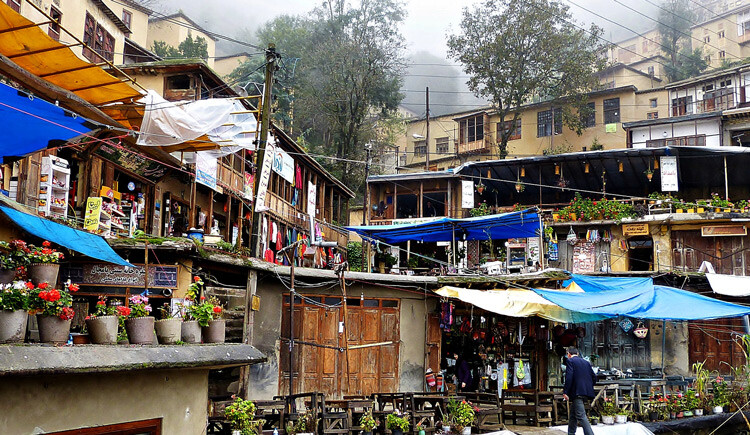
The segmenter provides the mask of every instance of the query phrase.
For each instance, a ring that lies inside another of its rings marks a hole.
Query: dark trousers
[[[571,398],[570,405],[570,410],[568,430],[568,435],[575,435],[579,424],[583,429],[584,435],[594,435],[587,417],[584,405],[584,398],[582,397]]]

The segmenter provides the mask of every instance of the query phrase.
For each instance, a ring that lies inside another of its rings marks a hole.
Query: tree
[[[186,39],[180,43],[178,47],[176,48],[163,41],[154,41],[152,48],[152,51],[160,57],[168,59],[208,59],[208,45],[206,40],[201,37],[197,37],[194,40],[190,34]]]
[[[465,8],[460,25],[460,33],[448,37],[449,56],[462,63],[469,77],[468,86],[475,94],[488,100],[501,119],[515,125],[521,114],[521,106],[535,100],[546,100],[563,106],[562,122],[579,134],[583,132],[587,98],[585,94],[599,86],[595,72],[604,67],[604,46],[601,39],[602,29],[592,24],[587,31],[574,25],[568,7],[554,0],[487,0],[472,9]],[[507,143],[514,129],[500,129],[497,143],[499,156],[507,156]]]
[[[664,0],[660,9],[658,19],[658,26],[661,42],[661,48],[668,60],[665,66],[665,72],[669,81],[676,81],[698,75],[707,67],[701,49],[691,50],[691,28],[694,24],[695,16],[689,5],[687,0]]]

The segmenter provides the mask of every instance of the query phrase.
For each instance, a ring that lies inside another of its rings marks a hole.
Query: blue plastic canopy
[[[566,309],[588,314],[595,314],[610,317],[622,316],[653,320],[695,320],[738,317],[750,314],[750,307],[722,301],[680,289],[664,286],[654,285],[652,278],[633,278],[597,277],[573,275],[572,280],[582,291],[565,291],[534,289],[536,293],[548,300]]]
[[[410,224],[355,226],[345,227],[349,230],[355,232],[366,239],[377,240],[391,244],[407,241],[435,242],[461,240],[486,240],[535,237],[539,236],[540,224],[539,216],[534,208],[521,211],[493,215],[461,219],[441,218],[430,222]]]
[[[101,236],[79,230],[36,216],[21,212],[5,206],[0,206],[0,210],[10,219],[24,230],[31,234],[43,239],[96,259],[123,266],[136,267],[119,256]]]
[[[95,124],[60,107],[38,98],[31,97],[16,89],[0,83],[0,117],[3,121],[3,128],[0,132],[0,161],[5,162],[6,158],[11,160],[48,147],[59,145],[70,139],[81,135],[95,128]]]

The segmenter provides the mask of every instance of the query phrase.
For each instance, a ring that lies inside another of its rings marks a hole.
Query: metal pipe
[[[662,331],[662,343],[661,362],[662,378],[664,379],[666,375],[665,372],[665,366],[664,368],[665,360],[666,336],[666,320],[663,320]]]
[[[727,163],[726,154],[723,158],[724,169],[724,173],[725,193],[725,199],[729,201],[729,195],[728,176]]]

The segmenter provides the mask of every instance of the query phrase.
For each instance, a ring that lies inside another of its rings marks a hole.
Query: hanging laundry
[[[264,260],[272,263],[275,262],[274,254],[272,250],[270,249],[266,249],[264,255]]]
[[[267,249],[268,243],[267,245],[268,223],[268,219],[264,216],[262,221],[261,236],[261,246],[263,253]]]
[[[301,167],[300,165],[296,164],[295,173],[295,188],[301,190],[303,187],[303,183]]]

